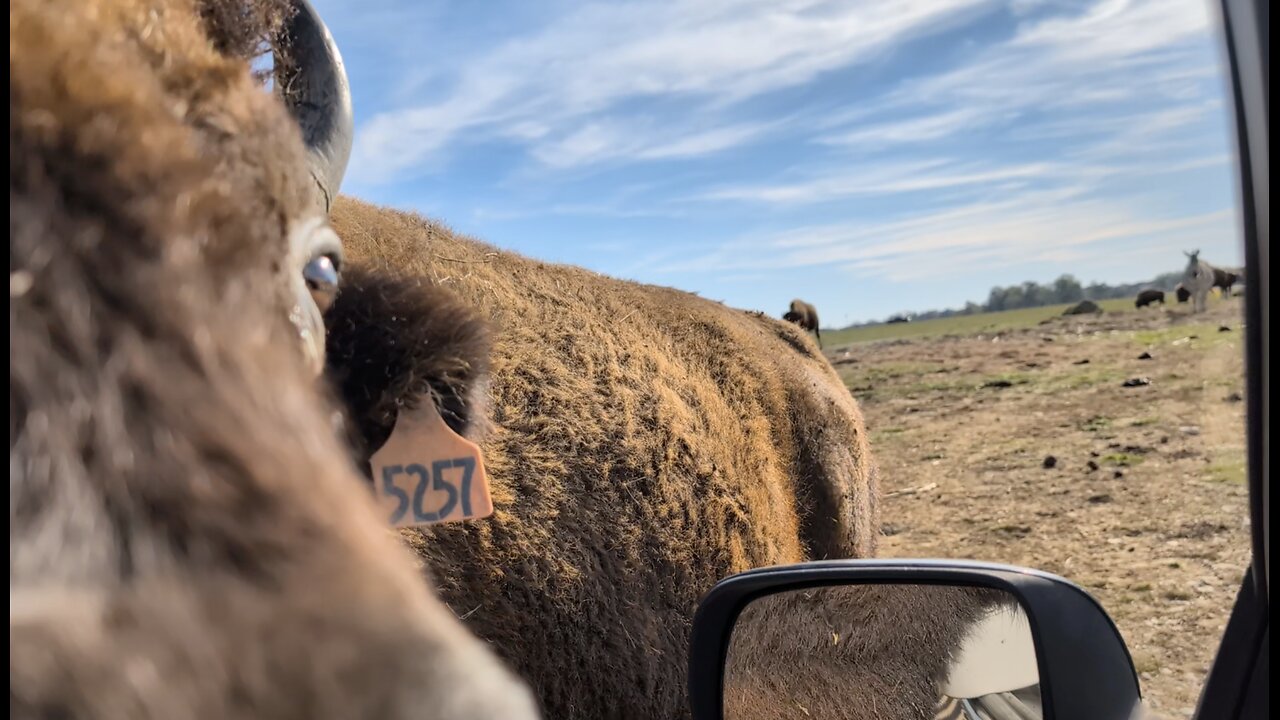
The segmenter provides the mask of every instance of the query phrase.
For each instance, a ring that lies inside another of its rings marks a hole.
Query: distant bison
[[[894,315],[886,321],[887,324],[908,323],[910,322],[910,317],[906,315]]]
[[[1223,298],[1232,296],[1232,288],[1240,279],[1242,273],[1236,270],[1213,267],[1214,281],[1214,287],[1219,288]]]
[[[1090,300],[1084,300],[1064,310],[1063,315],[1076,315],[1096,313],[1101,313],[1102,309],[1094,302]]]
[[[784,320],[798,324],[803,330],[814,332],[821,348],[821,341],[818,316],[815,307],[801,300],[796,299],[791,302],[789,310],[783,316]]]
[[[1156,303],[1163,305],[1165,302],[1165,292],[1157,289],[1144,289],[1137,294],[1135,301],[1135,308],[1141,308]]]
[[[1178,303],[1185,303],[1189,301],[1191,294],[1189,290],[1180,282],[1175,288],[1175,295]]]

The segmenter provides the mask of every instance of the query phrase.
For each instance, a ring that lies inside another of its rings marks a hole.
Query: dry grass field
[[[1149,706],[1170,717],[1189,717],[1249,557],[1244,455],[1243,334],[1240,299],[1213,301],[1207,314],[1192,316],[1186,305],[1138,310],[1111,302],[1102,315],[1085,317],[1023,312],[1024,317],[937,322],[916,336],[827,345],[829,356],[864,409],[885,485],[883,556],[968,558],[1030,566],[1060,574],[1086,587],[1115,619],[1133,654]],[[1150,383],[1126,388],[1125,381],[1140,378]]]

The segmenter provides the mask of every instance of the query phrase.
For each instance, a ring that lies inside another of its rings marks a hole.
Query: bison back
[[[685,672],[689,627],[699,599],[718,579],[749,568],[819,558],[866,557],[875,553],[878,485],[860,410],[830,366],[797,327],[674,290],[615,280],[576,268],[546,264],[488,247],[415,216],[344,199],[335,206],[334,219],[350,260],[448,285],[492,322],[494,342],[489,400],[491,431],[482,443],[493,485],[494,515],[487,521],[404,532],[447,603],[529,681],[550,717],[686,717]]]

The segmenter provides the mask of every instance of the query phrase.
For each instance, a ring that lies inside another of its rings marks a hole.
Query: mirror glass
[[[724,720],[795,718],[855,720],[1039,720],[1042,716],[1036,654],[1027,617],[1013,595],[987,588],[905,584],[821,586],[758,597],[743,609],[733,629],[724,669]]]

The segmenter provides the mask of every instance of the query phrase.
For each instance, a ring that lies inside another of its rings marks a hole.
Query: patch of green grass
[[[1044,384],[1045,389],[1054,392],[1076,390],[1103,384],[1118,384],[1124,379],[1125,375],[1121,370],[1094,366],[1082,366],[1079,370],[1056,374],[1047,378]]]
[[[990,389],[997,389],[1014,386],[1032,384],[1034,376],[1028,373],[1022,372],[1007,372],[981,376],[981,379],[977,382],[979,388]]]
[[[1132,654],[1132,658],[1135,670],[1140,673],[1154,674],[1158,672],[1163,665],[1154,654],[1149,652],[1137,651]]]
[[[978,383],[973,377],[966,378],[956,378],[941,380],[924,381],[900,387],[903,395],[916,395],[930,393],[938,393],[957,392],[970,393]]]
[[[931,375],[945,371],[945,366],[939,363],[905,362],[887,362],[873,365],[856,365],[842,366],[837,372],[847,385],[854,386],[867,384],[876,385],[883,385],[899,379]]]
[[[1093,416],[1081,425],[1081,429],[1090,432],[1095,432],[1107,429],[1112,426],[1112,420],[1104,416]]]
[[[831,348],[850,344],[902,338],[921,338],[948,335],[971,335],[1034,327],[1044,320],[1061,316],[1069,304],[933,319],[918,322],[874,325],[824,332],[824,342]],[[1133,311],[1132,299],[1100,300],[1099,305],[1107,313]]]
[[[1208,468],[1209,478],[1216,482],[1239,484],[1245,484],[1247,477],[1247,464],[1243,456],[1225,457],[1220,457],[1210,464]]]
[[[893,427],[887,427],[879,430],[873,429],[871,433],[873,440],[883,442],[901,435],[908,430],[904,427],[897,426]]]
[[[1105,463],[1121,467],[1131,467],[1142,463],[1145,458],[1140,455],[1121,452],[1104,455],[1101,459]]]
[[[1131,336],[1135,344],[1144,348],[1168,347],[1177,342],[1181,345],[1200,349],[1204,349],[1225,343],[1234,339],[1234,333],[1219,332],[1217,324],[1197,323],[1178,325],[1156,329],[1134,331]],[[1178,342],[1196,336],[1188,342]]]

